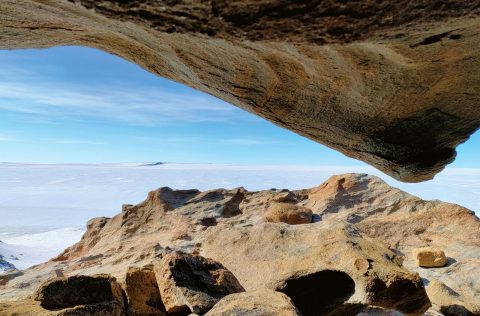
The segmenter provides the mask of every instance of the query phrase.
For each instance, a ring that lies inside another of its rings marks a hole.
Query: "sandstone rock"
[[[23,275],[23,272],[14,268],[3,272],[0,276],[0,286],[6,285],[9,281],[19,276]]]
[[[57,261],[62,261],[68,258],[69,252],[74,252],[78,255],[82,254],[87,249],[93,248],[100,239],[102,230],[108,222],[109,222],[110,218],[104,217],[100,217],[91,219],[87,223],[87,232],[83,235],[80,243],[78,243],[78,247],[74,247],[65,250],[52,260]]]
[[[333,277],[334,283],[355,284],[353,295],[349,286],[343,287],[349,291],[328,291],[335,294],[333,310],[365,308],[372,305],[389,310],[397,310],[407,314],[424,312],[429,303],[421,282],[435,279],[446,284],[459,295],[459,299],[471,310],[480,303],[480,278],[475,278],[480,268],[478,257],[480,249],[480,221],[473,212],[460,206],[439,201],[425,201],[389,186],[379,178],[362,174],[345,174],[332,177],[318,187],[298,191],[268,190],[256,192],[243,191],[239,200],[239,189],[209,191],[160,189],[146,200],[105,221],[104,225],[90,225],[81,241],[65,251],[63,257],[29,269],[0,288],[0,302],[23,299],[32,294],[36,286],[50,277],[55,269],[62,269],[66,275],[108,273],[123,281],[129,266],[142,266],[157,262],[173,251],[193,253],[215,260],[232,272],[246,290],[276,289],[288,292],[298,284],[312,282],[318,294],[325,290],[322,280]],[[264,222],[263,217],[268,206],[278,201],[287,202],[312,209],[316,222],[306,225],[278,225]],[[423,247],[426,242],[433,247],[442,249],[452,258],[447,266],[440,269],[419,268],[411,254],[413,249]],[[179,216],[188,226],[188,239],[173,240]],[[237,215],[221,211],[228,202]],[[204,218],[215,218],[215,222],[210,222]],[[302,298],[291,295],[294,301]],[[432,305],[439,306],[432,297]],[[315,296],[316,303],[322,300]]]
[[[147,2],[143,1],[89,0],[3,0],[0,4],[0,49],[39,48],[66,45],[74,45],[94,47],[125,58],[160,76],[177,81],[215,96],[304,136],[333,148],[351,157],[362,160],[400,180],[415,182],[430,179],[456,157],[455,148],[480,127],[480,114],[477,106],[480,99],[480,65],[478,46],[480,35],[479,1],[402,0],[398,1],[286,1],[280,0],[248,1],[240,0]]]
[[[426,289],[428,295],[431,300],[435,304],[434,306],[437,310],[446,315],[471,316],[480,314],[480,305],[474,306],[470,304],[463,302],[461,296],[450,288],[445,284],[432,278],[429,283]]]
[[[117,301],[113,301],[87,305],[82,305],[70,308],[58,309],[52,310],[44,309],[38,302],[31,300],[23,300],[21,301],[4,303],[0,303],[0,316],[125,316],[124,306]]]
[[[189,311],[195,313],[201,313],[205,312],[218,302],[221,298],[229,294],[245,291],[234,275],[219,263],[203,257],[178,252],[174,252],[165,256],[160,263],[155,265],[155,272],[162,300],[168,313]]]
[[[63,316],[125,316],[125,311],[124,307],[120,302],[116,301],[111,301],[109,302],[105,302],[94,304],[83,305],[70,308],[59,311],[54,315]]]
[[[266,221],[271,222],[282,222],[293,225],[300,224],[306,224],[312,222],[312,211],[308,208],[287,203],[272,203],[269,207],[265,215]]]
[[[210,230],[203,246],[205,252],[225,264],[239,279],[248,291],[265,288],[281,291],[290,297],[302,315],[321,315],[331,313],[355,314],[363,307],[371,305],[398,310],[405,313],[414,314],[423,312],[430,306],[420,278],[417,274],[409,272],[388,258],[394,257],[389,250],[362,236],[355,229],[338,224],[328,227],[322,226],[317,223],[309,225],[295,225],[285,226],[265,224],[254,226],[229,227],[227,235],[216,227]],[[360,259],[368,258],[372,264],[367,273],[358,270],[354,263]]]
[[[145,266],[141,268],[135,267],[130,267],[127,272],[125,279],[125,290],[128,301],[128,311],[129,315],[134,316],[157,315],[166,315],[165,309],[163,305],[154,271],[152,266]]]
[[[442,250],[430,247],[424,247],[420,248],[417,248],[412,251],[418,266],[427,268],[436,267],[442,267],[446,265],[448,261],[447,258]]]
[[[204,316],[288,316],[298,316],[300,315],[289,297],[282,293],[270,290],[265,289],[256,291],[231,294],[223,298],[209,311]]]
[[[116,283],[115,279],[106,275],[90,276],[81,275],[79,276],[73,276],[66,278],[55,278],[45,283],[37,289],[35,296],[35,300],[39,301],[42,307],[49,309],[60,309],[68,307],[75,307],[81,305],[88,305],[106,303],[115,301],[123,304],[120,284]]]

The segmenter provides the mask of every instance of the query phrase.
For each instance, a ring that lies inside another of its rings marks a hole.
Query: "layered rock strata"
[[[174,80],[213,95],[288,129],[339,151],[350,157],[363,160],[399,180],[414,182],[430,179],[456,157],[455,148],[480,127],[480,62],[478,46],[480,39],[480,1],[435,0],[409,1],[292,1],[276,0],[254,1],[234,0],[183,1],[51,0],[5,0],[0,3],[0,48],[7,49],[76,45],[94,47],[125,58],[160,76]]]

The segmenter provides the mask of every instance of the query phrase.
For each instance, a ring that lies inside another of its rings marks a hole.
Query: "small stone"
[[[442,267],[446,265],[448,261],[443,251],[439,249],[431,247],[425,247],[421,248],[417,248],[413,250],[413,254],[415,259],[418,266],[427,268],[436,267]]]

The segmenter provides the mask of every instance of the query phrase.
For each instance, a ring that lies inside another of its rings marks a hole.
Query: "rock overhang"
[[[419,1],[413,6],[406,1],[302,2],[276,0],[260,1],[158,1],[25,0],[21,1],[5,0],[0,5],[0,49],[71,45],[91,46],[120,56],[160,76],[174,80],[210,94],[353,158],[363,160],[396,179],[407,182],[418,182],[430,179],[456,158],[455,149],[480,127],[480,59],[478,48],[480,33],[479,1]]]

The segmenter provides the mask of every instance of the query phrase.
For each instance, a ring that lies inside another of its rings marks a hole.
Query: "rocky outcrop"
[[[229,226],[225,234],[221,233],[221,228],[212,229],[206,237],[203,245],[204,251],[226,265],[241,281],[247,290],[254,290],[266,287],[283,292],[290,297],[302,315],[321,315],[330,313],[349,314],[357,312],[366,305],[374,305],[415,314],[424,311],[429,305],[420,277],[402,268],[391,251],[363,235],[355,228],[338,224],[331,227],[316,225],[291,225],[266,223],[248,227]],[[367,271],[358,268],[355,264],[359,259],[368,262]]]
[[[420,248],[414,249],[412,253],[415,259],[418,266],[427,268],[438,267],[442,267],[446,265],[448,261],[447,257],[446,257],[444,252],[440,249],[429,247]]]
[[[205,316],[260,316],[301,316],[293,304],[290,298],[284,294],[274,291],[265,289],[249,292],[238,293],[229,295],[220,300]]]
[[[233,274],[219,263],[203,257],[179,252],[172,252],[165,256],[160,263],[155,265],[155,272],[160,293],[165,308],[168,313],[195,313],[200,314],[206,312],[211,308],[224,296],[234,293],[243,292],[243,288]]]
[[[212,270],[205,264],[189,264],[178,273],[190,280],[201,279],[200,284],[215,282],[217,274],[211,271],[229,270],[247,292],[274,290],[286,294],[302,315],[368,313],[382,309],[395,310],[405,314],[422,314],[432,304],[438,312],[443,303],[436,294],[428,296],[423,286],[434,280],[447,284],[456,293],[455,300],[473,314],[479,303],[480,280],[471,277],[478,274],[480,243],[480,221],[473,212],[460,206],[439,201],[425,201],[389,186],[379,178],[362,174],[335,175],[318,187],[298,191],[278,190],[251,192],[243,189],[200,191],[163,188],[150,192],[146,200],[136,205],[123,206],[121,213],[112,218],[92,220],[82,240],[51,261],[32,268],[0,288],[0,302],[14,299],[20,300],[30,295],[35,287],[49,278],[56,269],[62,269],[66,275],[109,273],[119,280],[125,280],[127,274],[148,267],[177,256],[191,258],[210,258],[221,265]],[[311,223],[299,225],[265,221],[265,216],[273,203],[285,203],[311,210],[313,214]],[[412,250],[424,247],[441,248],[448,256],[446,266],[432,269],[418,267]],[[143,271],[128,281],[133,288],[122,284],[128,295],[140,289],[134,289],[139,282],[147,282],[149,290],[132,295],[131,302],[159,301],[154,288],[153,274]],[[174,264],[155,276],[159,284],[170,278],[170,288],[188,298],[188,294],[196,292],[194,285],[182,284],[177,277],[162,277],[182,266]],[[160,298],[164,303],[170,298],[160,290]]]
[[[266,221],[271,222],[281,222],[293,225],[300,224],[306,224],[312,222],[312,211],[308,208],[296,205],[289,203],[283,203],[273,202],[269,207],[265,215]]]
[[[14,268],[13,265],[7,265],[5,266],[12,267],[13,267],[7,270],[3,271],[0,275],[0,286],[5,285],[11,280],[15,278],[16,277],[23,275],[23,272]]]
[[[160,76],[168,78],[213,95],[295,132],[339,151],[350,157],[362,160],[400,180],[415,182],[430,179],[456,157],[455,148],[479,128],[480,64],[478,45],[480,38],[479,1],[431,0],[411,1],[320,1],[248,0],[169,1],[65,0],[5,0],[0,2],[0,49],[70,45],[90,46],[121,56]]]
[[[155,274],[152,265],[148,265],[140,268],[138,267],[129,267],[127,271],[124,284],[125,284],[125,291],[128,304],[128,316],[138,316],[153,315],[162,316],[167,314],[161,298]]]
[[[38,288],[35,294],[35,300],[39,301],[41,306],[47,309],[53,310],[84,305],[92,305],[113,302],[117,302],[120,306],[124,305],[121,288],[114,278],[105,275],[89,276],[81,275],[64,278],[57,278],[47,281]]]
[[[125,316],[125,311],[124,307],[115,301],[86,305],[82,305],[74,307],[54,310],[48,310],[42,307],[36,302],[32,300],[23,300],[21,301],[0,303],[0,316],[51,316]]]

